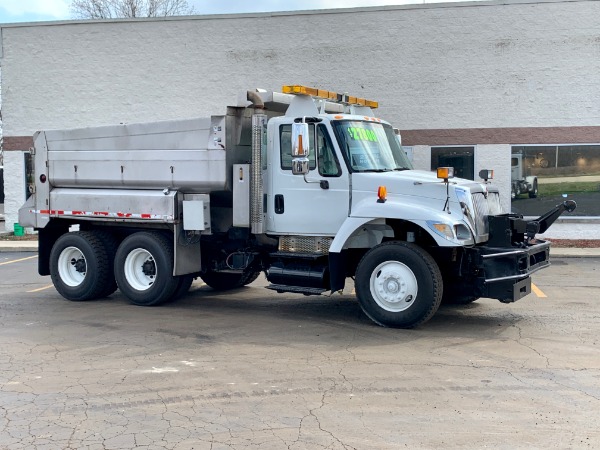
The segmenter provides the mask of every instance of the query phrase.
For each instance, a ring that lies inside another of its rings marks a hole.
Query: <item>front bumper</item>
[[[521,215],[511,214],[488,215],[489,238],[486,244],[468,249],[468,256],[469,272],[476,280],[475,289],[478,296],[498,299],[502,302],[508,303],[518,300],[531,292],[531,274],[550,265],[549,258],[550,243],[535,238],[536,233],[544,233],[557,218],[565,211],[571,212],[575,210],[577,204],[573,201],[565,201],[535,220],[525,220]]]
[[[549,258],[550,243],[538,239],[534,244],[530,244],[523,248],[510,247],[506,248],[483,246],[474,247],[468,250],[470,254],[468,259],[472,265],[471,271],[476,277],[476,288],[478,296],[497,299],[505,303],[514,302],[527,295],[531,292],[531,274],[550,265]]]

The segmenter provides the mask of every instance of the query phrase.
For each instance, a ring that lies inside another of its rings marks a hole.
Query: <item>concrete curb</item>
[[[0,253],[5,252],[38,252],[38,241],[0,241]]]

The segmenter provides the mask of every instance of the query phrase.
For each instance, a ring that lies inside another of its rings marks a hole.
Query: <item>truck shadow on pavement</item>
[[[167,308],[174,313],[178,310],[186,310],[192,315],[209,315],[212,321],[227,322],[230,318],[239,327],[239,317],[246,318],[244,322],[250,329],[257,324],[271,328],[279,325],[272,325],[283,320],[287,326],[348,330],[350,334],[358,331],[369,334],[407,337],[432,332],[459,337],[475,335],[481,337],[496,336],[500,330],[512,327],[526,318],[493,300],[482,299],[469,305],[442,305],[433,318],[419,327],[409,330],[398,330],[380,327],[375,324],[363,313],[355,296],[346,294],[329,297],[323,296],[303,296],[291,294],[280,294],[274,296],[260,287],[247,287],[225,292],[217,292],[206,286],[194,287],[187,295],[176,302],[163,305],[159,308]]]

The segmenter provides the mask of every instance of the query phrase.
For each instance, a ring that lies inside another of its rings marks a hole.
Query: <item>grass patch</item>
[[[594,182],[567,182],[559,183],[539,184],[538,188],[540,196],[547,196],[560,195],[565,193],[569,194],[574,193],[583,193],[600,192],[600,183],[596,181]]]

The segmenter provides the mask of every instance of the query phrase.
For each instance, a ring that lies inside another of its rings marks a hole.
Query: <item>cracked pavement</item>
[[[177,302],[154,308],[133,307],[118,293],[98,301],[76,303],[63,300],[53,288],[42,289],[50,283],[49,278],[36,276],[36,259],[0,266],[0,449],[300,449],[495,448],[600,448],[600,280],[598,259],[564,259],[534,276],[534,282],[548,297],[539,298],[532,294],[510,306],[486,298],[465,307],[443,307],[431,321],[416,330],[394,330],[377,327],[364,317],[348,288],[343,296],[311,297],[275,293],[262,288],[264,279],[234,292],[218,293],[196,282],[188,295]]]

